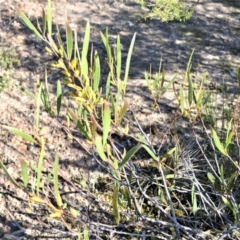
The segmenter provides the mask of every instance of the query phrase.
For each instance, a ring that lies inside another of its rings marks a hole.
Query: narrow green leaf
[[[103,105],[103,120],[102,118],[103,122],[103,146],[105,146],[106,145],[108,136],[110,131],[111,123],[111,113],[109,104],[106,100]]]
[[[28,166],[25,160],[21,159],[20,158],[21,170],[22,178],[25,189],[26,188],[28,184],[29,175],[28,174]]]
[[[67,50],[67,56],[69,61],[71,60],[73,51],[73,35],[72,30],[69,25],[70,24],[66,23],[66,34]]]
[[[127,84],[129,71],[130,67],[130,63],[133,50],[135,42],[136,37],[136,33],[135,32],[131,42],[127,57],[126,66],[124,79],[125,87]]]
[[[218,136],[215,130],[212,128],[212,135],[214,142],[214,143],[217,148],[223,155],[227,156],[227,152],[226,149],[225,149],[220,141]]]
[[[189,75],[191,68],[192,59],[195,49],[196,48],[194,48],[191,54],[188,62],[187,67],[185,74],[184,85],[187,83],[189,76]]]
[[[25,88],[23,88],[25,87],[14,85],[18,88],[29,97],[34,100],[36,100],[36,99],[35,95]]]
[[[3,163],[1,159],[0,160],[0,167],[1,167],[8,178],[16,187],[21,188],[19,184],[18,186],[18,184],[8,171],[4,164]]]
[[[222,199],[224,203],[229,209],[233,210],[233,209],[232,205],[226,197],[222,196]]]
[[[189,108],[191,106],[193,99],[193,94],[194,90],[193,89],[193,85],[191,77],[189,75],[188,82],[188,96]]]
[[[89,240],[90,239],[89,236],[89,232],[87,228],[88,227],[84,227],[83,236],[84,234],[84,240]],[[79,240],[81,239],[79,234]]]
[[[175,154],[177,154],[176,151],[177,153],[177,148],[175,147],[171,149],[165,154],[164,155],[161,159],[160,162],[165,162],[168,158],[169,160],[169,158],[175,151]],[[157,160],[156,158],[155,160]]]
[[[118,34],[117,38],[116,53],[116,62],[117,64],[116,69],[117,79],[120,79],[121,71],[121,67],[122,69],[121,64],[122,57],[121,54],[121,44],[120,37]]]
[[[97,153],[98,153],[100,157],[103,161],[107,161],[107,158],[104,152],[104,150],[102,142],[102,137],[98,135],[95,140],[96,141],[95,145],[96,144]]]
[[[57,114],[59,115],[61,107],[62,97],[62,90],[61,83],[58,79],[57,84]]]
[[[89,47],[90,35],[90,24],[88,20],[86,25],[84,39],[83,41],[82,54],[81,64],[82,74],[87,76],[88,74],[88,68],[87,55]]]
[[[210,182],[214,185],[215,185],[215,183],[216,179],[212,173],[208,172],[207,175],[208,178]]]
[[[45,36],[47,27],[47,18],[46,13],[43,7],[42,12],[42,32],[43,36]]]
[[[45,155],[45,142],[43,137],[42,136],[40,140],[41,144],[41,150],[39,158],[37,172],[37,176],[36,191],[37,195],[39,195],[41,181],[42,179],[42,174],[43,162]]]
[[[118,208],[118,198],[119,186],[116,186],[114,189],[113,196],[112,200],[113,212],[115,223],[115,224],[119,224],[120,220],[120,214]]]
[[[234,132],[232,130],[232,118],[228,123],[227,130],[227,134],[225,142],[225,148],[227,149],[229,145],[232,141],[232,137],[234,136]]]
[[[158,158],[154,153],[148,146],[144,145],[142,145],[142,146],[154,160],[157,161],[158,159]]]
[[[59,25],[56,25],[57,33],[57,35],[56,33],[59,48],[60,48],[58,52],[60,56],[61,57],[65,56],[63,57],[67,58],[67,53],[64,47],[64,45],[61,35],[62,35],[58,26]],[[63,53],[63,56],[61,56],[60,51]]]
[[[220,169],[220,178],[223,184],[225,182],[224,179],[225,181],[224,176],[224,171],[223,164],[221,164]]]
[[[119,114],[118,115],[118,120],[117,124],[120,124],[122,120],[122,119],[124,116],[129,107],[129,103],[128,103],[127,99],[124,99],[124,103],[121,109],[120,110]]]
[[[203,106],[210,102],[211,98],[211,92],[208,92],[206,98],[205,96],[202,104],[203,104]]]
[[[108,63],[111,65],[112,63],[112,53],[111,48],[109,43],[108,28],[106,28],[105,36],[101,31],[100,33],[102,40],[103,43],[107,52]]]
[[[140,142],[147,144],[148,142],[143,135],[142,135],[138,133],[137,132],[136,137]]]
[[[227,180],[227,190],[230,191],[232,190],[235,185],[236,180],[238,175],[238,171],[234,171],[236,172],[233,172],[229,178]]]
[[[107,79],[106,86],[106,99],[108,99],[110,91],[111,76],[111,75],[109,72]]]
[[[93,87],[94,91],[99,91],[99,87],[101,76],[101,67],[98,53],[96,52],[95,51],[94,57],[94,61],[93,76]]]
[[[130,149],[126,154],[122,161],[119,165],[119,169],[123,167],[136,153],[137,152],[142,148],[144,148],[152,158],[156,161],[158,160],[158,158],[148,146],[141,144],[139,144],[135,146]]]
[[[4,128],[16,135],[22,137],[23,139],[33,143],[36,143],[37,142],[34,138],[27,134],[15,128],[7,126],[4,125],[3,128]]]
[[[226,141],[225,149],[226,148],[227,149],[232,142],[232,138],[234,137],[234,131],[231,131],[228,135]]]
[[[198,95],[198,97],[196,101],[196,106],[199,107],[201,106],[203,97],[205,92],[203,88]]]
[[[54,186],[54,192],[57,204],[59,208],[61,208],[63,204],[61,196],[59,190],[58,172],[59,170],[59,155],[60,154],[56,153],[55,158],[53,169]]]
[[[81,134],[82,134],[86,137],[88,141],[92,141],[91,132],[88,132],[86,129],[86,122],[85,122],[82,124],[80,120],[80,119],[77,114],[75,114],[70,108],[69,110],[68,108],[67,113],[71,118],[74,122],[78,129],[79,129]]]
[[[191,197],[192,201],[192,210],[194,215],[196,215],[198,209],[197,204],[197,199],[195,191],[195,187],[193,184],[192,189]]]
[[[43,40],[44,39],[42,35],[40,33],[31,22],[23,12],[19,11],[18,10],[18,14],[20,18],[21,18],[28,28],[34,32],[36,36]]]
[[[54,41],[51,35],[48,33],[47,36],[47,38],[49,42],[49,44],[52,50],[54,50],[55,53],[59,55],[60,55],[60,53],[58,47]]]
[[[174,82],[177,77],[177,75],[175,75],[169,82],[165,88],[163,89],[162,94],[164,94],[170,87]]]
[[[123,167],[135,154],[140,149],[144,146],[140,144],[139,144],[135,146],[130,149],[126,154],[124,158],[120,164],[119,165],[119,169]]]

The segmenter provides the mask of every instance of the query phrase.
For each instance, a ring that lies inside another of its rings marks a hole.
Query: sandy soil
[[[151,63],[153,71],[158,70],[160,60],[162,58],[168,81],[174,74],[178,73],[178,81],[181,81],[191,51],[195,48],[192,71],[199,78],[206,70],[209,74],[209,82],[221,86],[224,80],[226,91],[231,94],[236,93],[237,86],[236,71],[240,63],[240,29],[239,6],[231,6],[225,1],[214,2],[201,0],[195,3],[193,19],[183,23],[172,22],[164,23],[154,20],[144,22],[137,20],[136,15],[143,10],[132,1],[123,2],[93,1],[53,1],[54,22],[62,26],[65,21],[65,14],[67,13],[69,21],[78,25],[80,40],[83,36],[86,20],[90,20],[91,26],[92,44],[99,52],[104,54],[104,49],[101,43],[99,31],[103,31],[108,27],[112,44],[116,40],[117,33],[121,35],[123,50],[125,59],[132,36],[136,31],[137,37],[131,67],[128,91],[128,96],[131,100],[136,116],[144,127],[157,123],[157,128],[164,130],[168,125],[177,106],[171,90],[160,100],[161,117],[151,110],[150,95],[147,91],[143,76],[144,71],[148,70]],[[22,66],[11,70],[12,80],[12,87],[0,94],[0,124],[16,127],[33,135],[35,102],[21,92],[18,87],[23,87],[35,92],[37,79],[44,79],[44,71],[46,67],[52,80],[50,83],[53,90],[56,77],[54,71],[50,70],[50,64],[54,59],[46,54],[42,42],[33,35],[21,22],[17,14],[17,9],[20,9],[33,19],[40,17],[41,9],[46,1],[6,0],[0,0],[0,48],[7,47],[13,47],[17,49]],[[61,121],[51,118],[44,110],[41,114],[41,125],[40,132],[47,140],[48,155],[44,167],[49,169],[54,158],[55,151],[59,151],[61,158],[60,163],[61,169],[60,174],[62,178],[61,191],[66,193],[65,201],[79,210],[84,215],[84,208],[100,203],[84,192],[80,186],[72,181],[72,176],[81,180],[81,175],[90,184],[96,185],[95,177],[99,178],[103,174],[97,163],[92,161],[82,146],[75,141],[68,141]],[[34,239],[43,239],[47,235],[52,239],[71,239],[60,222],[51,221],[44,216],[44,211],[39,205],[28,202],[28,197],[26,193],[18,189],[8,180],[1,170],[0,173],[0,239],[7,239],[39,237]],[[0,157],[14,178],[19,179],[20,159],[38,161],[39,149],[5,131],[1,126],[0,131]],[[26,208],[31,209],[30,214],[26,213]],[[187,0],[188,4],[194,3],[194,1]]]

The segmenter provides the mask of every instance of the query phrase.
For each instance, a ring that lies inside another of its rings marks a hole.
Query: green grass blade
[[[107,161],[107,158],[104,152],[104,150],[102,142],[102,137],[98,135],[96,138],[96,143],[95,141],[97,152],[102,160],[105,161]]]
[[[45,142],[43,137],[42,136],[40,140],[41,144],[41,150],[39,159],[38,163],[37,174],[36,191],[37,195],[39,195],[41,181],[42,179],[42,174],[43,162],[45,154]]]
[[[83,43],[82,53],[81,66],[83,75],[88,75],[88,68],[87,55],[89,47],[90,35],[90,25],[89,21],[87,21]]]
[[[170,87],[174,82],[177,77],[177,75],[175,75],[170,81],[164,89],[163,88],[162,95],[163,95]]]
[[[185,74],[184,85],[187,83],[189,76],[191,68],[192,59],[195,49],[196,48],[194,48],[191,54],[188,62],[187,67]]]
[[[140,144],[139,144],[135,146],[130,149],[126,154],[124,158],[120,164],[119,165],[119,169],[123,167],[136,153],[137,152],[144,146]]]
[[[133,50],[135,42],[136,37],[136,33],[135,32],[131,42],[127,57],[126,66],[124,79],[125,87],[127,84],[128,76],[130,67],[130,63]]]
[[[59,190],[58,172],[59,170],[59,155],[60,154],[56,153],[55,158],[53,169],[54,186],[54,192],[57,204],[59,208],[61,208],[63,204],[61,196]]]
[[[111,74],[109,73],[107,78],[106,85],[106,99],[108,99],[110,93],[110,89],[111,83],[110,85],[111,81]]]
[[[18,88],[25,94],[29,97],[34,100],[36,100],[36,98],[34,94],[25,88],[23,88],[25,87],[14,85]]]
[[[142,146],[154,160],[156,161],[159,159],[157,157],[151,149],[145,145],[142,145]],[[169,155],[170,150],[168,153]],[[171,152],[173,150],[172,148]],[[174,150],[175,152],[175,149]]]
[[[94,57],[94,62],[93,77],[93,87],[94,91],[98,91],[99,90],[99,86],[101,77],[101,68],[99,56],[97,52],[95,52]]]
[[[192,191],[191,196],[192,194],[191,198],[192,202],[192,210],[194,215],[196,215],[198,209],[197,204],[197,199],[195,191],[195,187],[193,184],[192,189]]]
[[[43,40],[44,39],[42,35],[40,33],[31,22],[23,12],[19,11],[18,12],[19,17],[23,20],[23,21],[28,28],[34,32],[36,36]]]
[[[111,123],[111,116],[110,105],[106,100],[103,106],[103,120],[102,118],[103,122],[103,146],[105,146],[106,145],[108,136],[110,131]]]
[[[108,29],[107,27],[105,34],[105,36],[101,31],[100,33],[102,40],[103,43],[107,52],[108,63],[111,65],[112,61],[112,53],[111,48],[109,42]]]
[[[83,233],[84,237],[84,240],[89,240],[90,239],[89,236],[89,232],[87,228],[88,227],[84,227]],[[79,240],[83,238],[81,238],[79,237]]]
[[[213,128],[212,130],[212,135],[214,142],[214,143],[217,148],[223,155],[227,156],[227,152],[226,149],[225,149],[220,141],[218,136],[215,130]]]
[[[73,51],[73,35],[72,30],[69,25],[70,24],[66,23],[66,34],[67,50],[67,56],[69,61],[71,60]]]
[[[60,53],[58,47],[50,34],[48,32],[47,37],[48,41],[50,46],[53,51],[54,49],[54,51],[56,54],[60,55]]]
[[[29,178],[28,171],[28,166],[25,160],[21,159],[20,158],[21,170],[22,178],[25,189],[27,187]]]
[[[118,122],[116,123],[120,124],[123,118],[129,107],[129,103],[127,99],[124,99],[124,104],[120,111],[118,115]]]
[[[198,95],[196,103],[196,107],[200,107],[202,103],[202,100],[205,92],[203,88]]]
[[[117,64],[116,69],[117,79],[120,79],[122,64],[122,60],[121,49],[121,44],[120,37],[118,34],[117,38],[116,53],[116,62]]]
[[[232,141],[232,139],[234,135],[234,133],[232,129],[232,120],[234,119],[231,119],[228,123],[227,130],[227,134],[225,142],[225,148],[227,149],[229,145]]]
[[[188,97],[189,107],[190,107],[193,101],[193,93],[194,95],[193,89],[193,85],[192,80],[190,76],[188,76]]]
[[[42,29],[43,27],[42,32],[43,36],[45,36],[47,27],[47,18],[46,13],[44,9],[42,9]]]
[[[125,156],[121,163],[119,165],[119,169],[123,167],[136,153],[138,151],[142,148],[144,148],[149,154],[153,159],[157,161],[158,159],[157,157],[150,148],[145,145],[139,144],[135,146],[128,151]]]
[[[61,83],[58,79],[57,86],[57,114],[59,115],[61,107],[62,99],[62,90]]]
[[[235,185],[236,180],[238,176],[238,172],[237,171],[231,174],[231,175],[227,180],[227,190],[230,191],[232,190]]]
[[[19,136],[25,140],[29,141],[30,142],[35,143],[37,142],[34,138],[27,134],[21,131],[16,128],[11,127],[7,126],[4,125],[3,128],[4,128],[16,135]]]
[[[208,172],[207,175],[208,178],[210,182],[214,185],[215,185],[216,179],[212,173]]]
[[[58,46],[59,46],[61,50],[59,51],[62,51],[63,55],[62,53],[62,56],[61,55],[60,53],[60,57],[64,57],[63,56],[66,58],[67,58],[67,54],[65,48],[64,49],[64,45],[61,35],[60,30],[58,26],[59,25],[56,25],[57,35]]]
[[[1,156],[0,159],[0,167],[1,167],[8,178],[16,187],[20,188],[20,184],[19,186],[18,184],[8,171],[3,163],[1,159]]]
[[[119,224],[120,220],[120,215],[118,207],[118,198],[119,186],[116,186],[113,193],[112,204],[113,208],[113,212],[115,223],[115,224]]]

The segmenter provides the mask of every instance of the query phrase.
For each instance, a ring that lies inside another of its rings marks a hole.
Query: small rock
[[[19,152],[24,153],[27,151],[27,144],[23,143],[21,143],[16,147]]]
[[[47,126],[43,126],[39,132],[39,135],[42,136],[43,136],[49,133],[51,129],[51,128]]]

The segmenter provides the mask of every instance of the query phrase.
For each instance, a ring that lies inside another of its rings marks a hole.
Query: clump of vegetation
[[[11,69],[15,66],[20,66],[20,61],[17,53],[15,49],[11,48],[6,48],[8,49],[3,48],[5,49],[0,49],[0,68],[3,68],[5,70]]]
[[[156,19],[157,19],[163,22],[178,21],[185,21],[191,18],[193,13],[193,12],[190,8],[186,8],[184,3],[180,2],[177,0],[154,0],[153,2],[149,3],[149,1],[143,0],[136,0],[136,2],[140,4],[142,8],[146,9],[149,11],[147,13],[141,14],[137,17],[144,20],[151,19],[149,20]]]
[[[5,89],[9,87],[11,84],[11,78],[8,73],[4,73],[0,74],[0,93]]]
[[[0,71],[1,69],[0,78],[0,92],[1,92],[6,88],[10,86],[11,82],[11,76],[8,70],[12,69],[15,66],[20,66],[20,61],[17,53],[15,49],[7,48],[9,49],[4,48],[2,49],[0,49]]]
[[[7,130],[40,147],[40,154],[37,164],[35,159],[21,160],[19,170],[22,177],[23,187],[13,178],[0,160],[0,165],[10,180],[18,187],[29,193],[29,202],[39,203],[46,208],[50,218],[57,218],[73,238],[88,239],[99,237],[113,236],[119,239],[147,238],[152,239],[224,239],[224,235],[233,234],[240,221],[240,203],[239,184],[240,160],[239,147],[238,108],[239,100],[221,126],[205,124],[204,117],[212,111],[205,111],[219,103],[210,103],[211,91],[206,87],[206,74],[198,82],[193,79],[191,73],[191,66],[194,50],[190,57],[185,73],[179,85],[175,84],[176,75],[167,83],[164,72],[159,71],[156,75],[151,72],[145,74],[146,83],[152,97],[152,110],[157,111],[160,117],[159,100],[171,86],[175,94],[176,112],[171,116],[172,120],[166,131],[155,143],[141,125],[130,107],[129,101],[126,95],[128,84],[128,75],[136,34],[134,34],[129,47],[127,58],[124,68],[122,61],[121,39],[118,35],[115,47],[110,46],[108,31],[100,35],[106,51],[109,70],[105,84],[101,84],[101,66],[98,52],[92,50],[89,62],[88,57],[90,37],[90,22],[86,24],[84,39],[80,49],[76,29],[72,29],[66,22],[66,43],[64,45],[58,30],[56,43],[52,38],[52,22],[51,1],[49,0],[47,11],[43,13],[41,29],[37,29],[30,21],[23,12],[19,12],[21,19],[40,38],[48,44],[47,50],[58,58],[52,67],[61,70],[65,81],[57,81],[56,106],[49,101],[48,83],[38,83],[36,94],[29,94],[36,102],[36,112],[33,136],[10,126],[3,126]],[[89,213],[88,217],[84,218],[77,208],[63,201],[60,189],[61,182],[59,176],[63,179],[72,174],[61,175],[59,168],[60,155],[56,151],[51,170],[42,168],[46,152],[46,143],[44,137],[38,134],[40,118],[40,102],[44,105],[49,114],[54,118],[60,115],[67,120],[63,128],[67,136],[80,144],[70,126],[74,125],[92,152],[84,148],[106,173],[108,188],[93,190],[94,186],[88,187],[88,183],[84,180],[85,195],[89,194],[96,204],[98,199],[105,211],[99,211],[97,218],[91,217],[97,207],[91,212],[91,206],[85,206]],[[178,127],[184,120],[185,130],[190,136],[188,140],[183,138],[179,132],[183,127]],[[138,129],[133,132],[125,116],[131,117]],[[67,86],[72,90],[65,94],[61,86]],[[66,99],[74,101],[75,106],[65,103]],[[128,146],[124,144],[129,141],[133,143]],[[44,187],[47,181],[49,186]],[[238,76],[240,82],[240,70]]]

